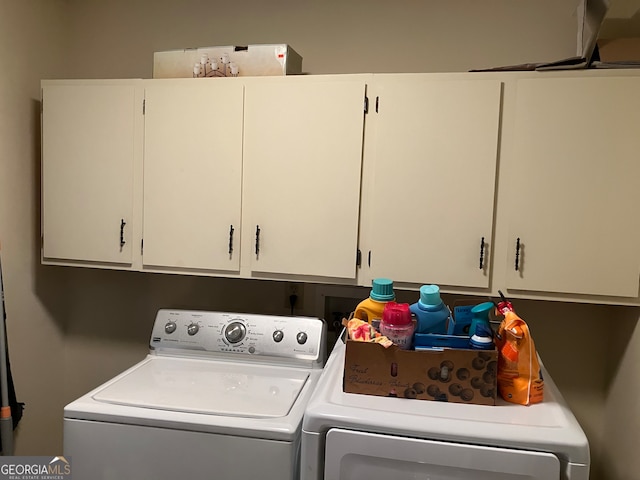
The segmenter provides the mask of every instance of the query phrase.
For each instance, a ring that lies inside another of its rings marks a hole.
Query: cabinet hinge
[[[143,115],[145,115],[146,111],[146,99],[143,99]]]
[[[377,95],[376,99],[375,108],[375,112],[378,113],[379,103],[379,98]]]
[[[364,113],[367,114],[368,114],[368,107],[369,101],[367,96],[365,96],[364,99]]]
[[[141,256],[143,253],[143,241],[145,240],[141,239]]]
[[[356,258],[356,266],[359,267],[361,266],[361,250],[359,249],[357,249]]]
[[[370,268],[371,264],[371,251],[369,251],[368,254],[368,265]]]

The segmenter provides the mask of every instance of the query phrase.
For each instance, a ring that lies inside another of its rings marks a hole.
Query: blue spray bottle
[[[473,336],[476,332],[477,326],[481,324],[485,327],[485,332],[487,328],[490,332],[491,330],[489,319],[489,315],[491,311],[495,308],[493,302],[485,302],[475,306],[471,309],[472,317],[471,324],[469,330],[469,337]]]
[[[472,316],[472,320],[469,331],[470,340],[469,344],[472,349],[494,349],[493,336],[493,331],[490,325],[489,318],[489,314],[496,306],[491,302],[485,302],[474,306],[471,310]]]

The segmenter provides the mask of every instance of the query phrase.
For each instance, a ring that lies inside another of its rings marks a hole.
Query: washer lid
[[[110,383],[93,395],[95,401],[113,404],[163,410],[216,415],[261,418],[283,417],[288,414],[309,376],[308,371],[297,368],[234,363],[218,361],[168,357],[153,357],[114,382]]]

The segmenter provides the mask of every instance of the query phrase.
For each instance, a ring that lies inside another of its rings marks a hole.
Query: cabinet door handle
[[[481,238],[480,247],[480,253],[479,264],[479,268],[481,271],[484,267],[484,256],[485,238],[483,237]]]
[[[233,225],[230,225],[229,238],[229,254],[231,257],[233,250],[233,237],[234,229]]]
[[[127,223],[123,220],[125,219],[121,219],[120,230],[120,248],[122,249],[126,242],[124,238],[124,228],[126,224]]]
[[[515,263],[515,270],[518,271],[519,271],[519,261],[521,244],[520,243],[520,238],[517,238],[516,244]]]
[[[260,232],[260,228],[258,224],[256,227],[256,233],[255,252],[257,258],[259,254],[259,246]]]

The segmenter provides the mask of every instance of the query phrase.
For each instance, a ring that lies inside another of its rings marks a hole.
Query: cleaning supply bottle
[[[471,349],[486,350],[491,350],[495,348],[493,337],[493,331],[489,325],[481,322],[476,325],[474,333],[470,338],[469,345]]]
[[[387,302],[395,300],[395,294],[393,288],[393,281],[386,278],[378,278],[373,280],[372,287],[369,298],[362,301],[358,304],[354,313],[354,317],[368,322],[370,325],[374,320],[377,324],[382,318],[384,308]]]
[[[410,310],[409,304],[405,303],[398,303],[391,301],[385,305],[380,326],[380,332],[400,348],[406,350],[410,349],[412,345],[413,334],[415,329],[415,323],[412,318]]]
[[[410,306],[410,311],[416,316],[417,320],[416,333],[424,334],[429,333],[446,334],[450,312],[448,308],[441,299],[438,285],[423,285],[420,289],[420,300]]]
[[[474,306],[471,310],[472,315],[472,319],[471,324],[469,330],[469,337],[473,336],[476,332],[477,326],[481,324],[490,330],[491,330],[489,319],[489,314],[495,307],[493,302],[485,302]]]

